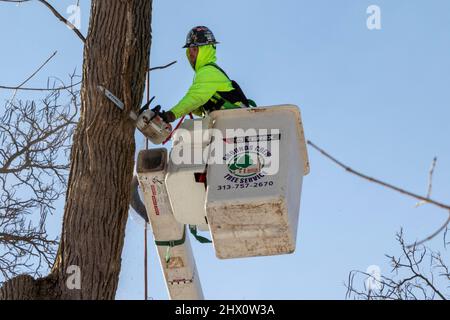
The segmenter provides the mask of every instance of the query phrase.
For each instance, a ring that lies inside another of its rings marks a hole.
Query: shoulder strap
[[[204,66],[212,66],[219,70],[230,80],[230,79],[226,72],[216,64],[214,63],[209,63]]]
[[[231,82],[234,89],[233,92],[237,92],[238,98],[246,107],[249,107],[248,99],[246,97],[244,93],[237,82],[233,80],[231,80],[224,70],[214,63],[209,63],[205,65],[205,66],[209,65],[214,67],[222,72]],[[222,96],[227,94],[227,92],[222,92],[220,95]],[[227,97],[222,97],[225,98]]]

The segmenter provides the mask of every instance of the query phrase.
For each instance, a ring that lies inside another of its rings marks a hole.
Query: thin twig
[[[53,57],[57,54],[57,51],[55,51],[45,62],[41,64],[37,70],[32,73],[29,77],[16,87],[19,89],[35,76]]]
[[[444,233],[443,239],[444,243],[444,248],[447,249],[447,244],[450,244],[450,242],[447,242],[447,237],[448,231],[449,229],[447,225],[445,232]]]
[[[429,175],[427,198],[429,198],[431,197],[432,187],[432,183],[433,175],[437,160],[437,157],[434,157],[430,168]],[[416,204],[416,208],[417,207],[427,203],[425,201],[421,201]]]
[[[11,99],[12,100],[14,100],[16,95],[17,91],[18,90],[30,80],[49,62],[57,53],[57,51],[56,51],[48,58],[27,78],[16,87],[15,87],[14,91],[15,90]]]
[[[169,67],[178,62],[176,61],[174,61],[168,64],[163,66],[153,67],[149,68],[148,71],[152,71],[160,69],[164,69]]]

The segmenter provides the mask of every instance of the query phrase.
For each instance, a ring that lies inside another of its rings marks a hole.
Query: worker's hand
[[[160,116],[166,123],[170,123],[174,121],[175,121],[176,118],[172,111],[166,111],[168,112],[163,111],[160,115]]]

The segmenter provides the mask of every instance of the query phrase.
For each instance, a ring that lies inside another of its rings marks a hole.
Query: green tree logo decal
[[[256,153],[248,152],[244,152],[246,153],[236,155],[233,159],[228,165],[229,170],[233,175],[241,177],[247,177],[255,175],[260,172],[263,166],[263,162],[260,156]]]
[[[233,171],[241,169],[245,169],[253,165],[253,162],[249,154],[248,153],[244,153],[246,154],[239,156],[234,159],[235,161],[229,165],[229,169]]]

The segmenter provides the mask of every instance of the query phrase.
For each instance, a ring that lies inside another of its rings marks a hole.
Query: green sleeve
[[[193,83],[184,97],[180,101],[180,102],[171,109],[176,118],[182,117],[182,116],[194,111],[203,105],[218,91],[229,91],[233,89],[230,81],[225,75],[214,67],[210,66],[205,66],[198,70],[195,76]]]

